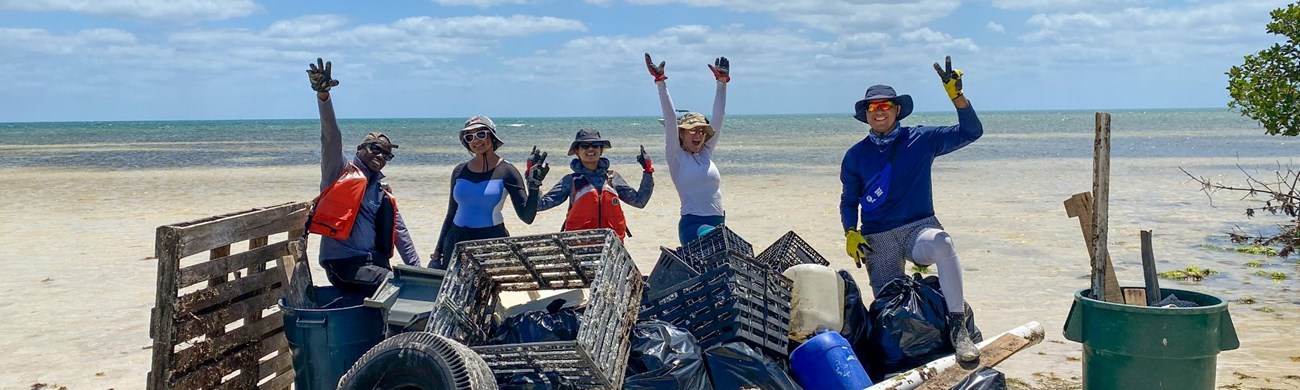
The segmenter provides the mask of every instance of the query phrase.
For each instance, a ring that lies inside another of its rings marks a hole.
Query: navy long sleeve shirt
[[[856,228],[861,223],[860,231],[865,234],[884,232],[921,219],[934,216],[934,209],[931,171],[934,159],[957,150],[973,142],[982,136],[984,130],[972,106],[957,110],[959,124],[954,126],[929,126],[899,127],[900,135],[887,145],[879,145],[865,138],[850,148],[843,159],[840,176],[843,186],[840,204],[841,221],[844,229]],[[867,181],[874,175],[882,170],[888,159],[891,149],[895,147],[890,182],[890,188],[881,205],[873,210],[860,212],[860,201]]]

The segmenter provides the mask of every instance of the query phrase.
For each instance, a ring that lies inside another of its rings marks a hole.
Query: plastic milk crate
[[[743,258],[753,259],[753,249],[751,244],[736,234],[723,224],[704,235],[689,242],[677,253],[693,270],[702,273],[715,268],[712,263],[730,256],[739,256]]]
[[[733,255],[720,258],[716,267],[699,276],[662,290],[658,293],[647,297],[642,306],[641,319],[659,319],[686,329],[696,337],[703,348],[730,341],[741,340],[763,349],[771,356],[784,357],[787,353],[791,281],[783,275],[770,271],[743,257]]]
[[[454,339],[468,345],[484,359],[499,378],[524,373],[556,373],[579,388],[621,388],[630,347],[631,332],[636,322],[644,284],[641,274],[618,238],[608,229],[594,229],[559,233],[461,242],[433,308],[427,331]],[[580,316],[577,339],[572,341],[490,345],[483,345],[490,337],[495,321],[493,315],[501,291],[527,291],[581,288],[591,288],[588,306]]]
[[[683,258],[678,255],[679,252],[660,246],[661,255],[652,271],[647,279],[648,286],[645,289],[645,296],[654,295],[662,291],[694,277],[699,276],[700,272],[688,265]]]
[[[829,262],[793,231],[790,231],[776,241],[756,257],[757,262],[778,273],[782,273],[789,267],[800,264],[817,264],[829,267]]]

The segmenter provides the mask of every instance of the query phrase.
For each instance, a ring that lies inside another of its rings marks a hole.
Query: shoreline
[[[314,165],[278,167],[73,171],[65,169],[0,169],[0,196],[21,201],[0,206],[14,241],[27,244],[0,247],[0,271],[14,276],[0,281],[0,291],[15,298],[0,304],[0,316],[17,319],[0,324],[0,347],[11,352],[0,359],[0,388],[29,388],[32,383],[56,383],[73,388],[140,388],[149,369],[148,316],[154,302],[153,236],[155,227],[238,210],[312,198],[319,173]],[[1061,202],[1071,193],[1086,190],[1091,173],[1068,162],[1029,165],[997,160],[936,165],[936,210],[945,227],[953,232],[962,259],[967,295],[981,330],[991,335],[1035,319],[1048,329],[1047,340],[997,366],[1009,377],[1029,381],[1055,375],[1065,381],[1081,374],[1080,344],[1065,341],[1060,331],[1074,292],[1087,286],[1087,257],[1076,220],[1066,217]],[[1300,371],[1300,348],[1294,347],[1293,325],[1300,316],[1294,279],[1278,282],[1258,280],[1231,265],[1243,256],[1235,253],[1212,253],[1196,246],[1223,234],[1216,226],[1265,224],[1245,219],[1231,200],[1215,200],[1219,207],[1210,207],[1203,194],[1172,172],[1167,158],[1117,159],[1112,163],[1111,250],[1122,285],[1141,284],[1136,229],[1154,229],[1158,266],[1165,271],[1190,265],[1210,266],[1226,272],[1199,284],[1162,281],[1164,287],[1202,291],[1232,302],[1248,291],[1263,291],[1255,305],[1229,304],[1243,347],[1219,355],[1218,384],[1243,384],[1243,388],[1300,386],[1284,377]],[[729,174],[723,181],[730,225],[759,250],[793,229],[837,268],[848,268],[861,285],[868,277],[843,256],[838,217],[838,180],[831,175],[809,175],[816,169],[787,175]],[[394,166],[387,171],[421,255],[428,257],[446,206],[448,166]],[[676,246],[676,195],[666,174],[656,174],[656,194],[648,208],[626,210],[636,235],[627,242],[642,273],[651,271],[660,245]],[[533,225],[523,225],[508,212],[506,222],[514,236],[555,231],[563,217],[562,211],[541,212]],[[1191,169],[1231,177],[1230,162],[1219,159],[1185,164]],[[1003,190],[987,187],[996,181]]]

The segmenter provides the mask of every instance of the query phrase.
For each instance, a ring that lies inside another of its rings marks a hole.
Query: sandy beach
[[[53,169],[0,169],[1,226],[8,235],[0,249],[0,296],[0,351],[0,389],[27,389],[39,382],[74,389],[136,389],[144,386],[150,360],[149,316],[155,289],[154,230],[157,226],[255,207],[313,198],[319,168],[304,165],[266,168],[201,168],[112,171]],[[1077,220],[1067,218],[1061,202],[1072,194],[1091,189],[1091,160],[1060,159],[1027,165],[1022,161],[996,160],[938,164],[935,171],[937,215],[956,240],[963,265],[967,297],[986,336],[1032,321],[1043,322],[1048,339],[998,366],[1007,376],[1031,383],[1076,383],[1081,372],[1081,345],[1064,339],[1061,330],[1075,291],[1088,287],[1088,261]],[[1296,279],[1273,282],[1241,266],[1241,254],[1204,249],[1202,243],[1219,240],[1232,225],[1264,225],[1266,220],[1246,221],[1236,196],[1219,196],[1212,204],[1176,167],[1215,179],[1239,180],[1236,164],[1270,165],[1275,159],[1208,159],[1192,161],[1155,157],[1113,160],[1109,246],[1122,285],[1141,285],[1138,230],[1154,229],[1158,266],[1166,270],[1195,265],[1224,272],[1202,284],[1162,280],[1164,287],[1201,291],[1232,301],[1251,295],[1257,303],[1229,306],[1242,347],[1219,355],[1218,384],[1232,388],[1300,388],[1300,351],[1293,331],[1300,318]],[[843,253],[837,210],[839,183],[835,172],[824,167],[791,167],[788,175],[723,175],[729,225],[760,250],[790,229],[796,231],[839,268],[849,268],[862,284],[868,279]],[[386,170],[422,256],[431,254],[446,205],[448,166],[404,166],[399,160]],[[628,212],[634,235],[626,243],[643,273],[651,271],[660,245],[675,246],[678,200],[664,167],[649,208]],[[540,214],[532,225],[525,225],[508,212],[506,224],[515,235],[555,231],[564,214],[558,209]],[[1293,268],[1295,260],[1259,259]]]

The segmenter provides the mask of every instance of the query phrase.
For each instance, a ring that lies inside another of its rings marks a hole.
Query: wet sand
[[[319,170],[314,165],[272,168],[99,171],[0,169],[1,226],[8,236],[0,250],[0,296],[0,351],[0,389],[28,389],[35,383],[59,384],[71,388],[143,388],[150,363],[149,313],[154,303],[156,264],[153,247],[155,227],[238,210],[313,198]],[[1030,382],[1054,375],[1067,384],[1081,375],[1081,345],[1063,339],[1061,330],[1075,291],[1088,287],[1088,261],[1077,220],[1066,217],[1061,201],[1091,187],[1090,159],[1042,159],[1033,164],[997,160],[935,166],[937,216],[955,238],[963,265],[967,297],[986,336],[1032,321],[1040,321],[1048,331],[1047,340],[1009,359],[998,367],[1010,377]],[[1267,226],[1269,219],[1246,220],[1236,194],[1216,197],[1213,204],[1176,167],[1180,165],[1200,175],[1240,181],[1235,164],[1274,164],[1271,160],[1180,161],[1176,159],[1146,158],[1112,161],[1109,246],[1122,285],[1141,285],[1138,229],[1153,229],[1157,264],[1163,271],[1194,265],[1223,272],[1199,284],[1162,280],[1162,287],[1195,290],[1233,301],[1249,296],[1257,302],[1229,306],[1242,347],[1219,355],[1218,385],[1245,388],[1300,388],[1300,359],[1300,347],[1294,332],[1300,313],[1296,262],[1207,249],[1202,244],[1228,245],[1222,234],[1234,226]],[[729,224],[759,250],[792,229],[840,268],[849,268],[862,284],[868,279],[843,253],[837,206],[840,185],[834,168],[790,166],[790,175],[729,175],[724,168],[724,189]],[[448,166],[404,166],[398,163],[386,170],[422,256],[431,254],[446,206]],[[635,234],[626,244],[643,273],[651,271],[660,245],[675,246],[678,200],[665,168],[659,173],[655,196],[646,210],[629,209],[629,223]],[[562,207],[540,214],[532,225],[525,225],[507,211],[506,224],[515,235],[555,231],[563,218]],[[1266,262],[1265,270],[1287,272],[1291,278],[1278,282],[1259,277],[1241,265],[1252,258]],[[546,182],[551,183],[564,171],[558,167]],[[621,171],[638,172],[631,165]]]

